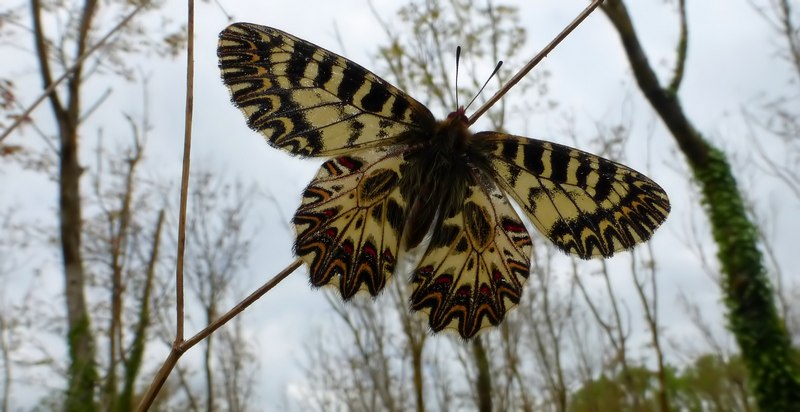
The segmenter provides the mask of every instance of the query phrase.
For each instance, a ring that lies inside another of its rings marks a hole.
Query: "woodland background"
[[[521,304],[502,327],[468,343],[451,336],[431,336],[422,321],[406,311],[407,292],[400,278],[376,301],[364,299],[345,306],[334,294],[309,288],[301,268],[239,316],[186,353],[156,396],[152,410],[349,410],[712,411],[797,410],[800,403],[800,374],[797,351],[800,335],[798,253],[800,227],[800,4],[787,0],[608,0],[473,129],[494,129],[564,143],[626,163],[664,185],[673,203],[673,213],[651,242],[607,261],[579,261],[563,255],[536,236],[534,266]],[[0,5],[0,278],[0,410],[131,410],[139,403],[175,340],[175,273],[186,66],[186,4],[171,1],[11,0]],[[197,4],[192,163],[187,219],[185,268],[187,328],[191,336],[292,261],[290,217],[319,162],[296,159],[270,148],[248,128],[219,79],[215,53],[217,33],[233,20],[276,26],[355,60],[416,97],[441,117],[455,108],[453,56],[457,44],[464,48],[458,94],[462,103],[472,97],[498,59],[506,63],[479,100],[487,98],[586,5],[588,1],[417,0],[406,2],[350,0],[291,6],[289,2],[205,2]],[[28,116],[22,113],[67,69],[73,73]],[[110,41],[76,66],[77,58],[113,30]],[[128,16],[130,22],[115,32],[114,26]]]

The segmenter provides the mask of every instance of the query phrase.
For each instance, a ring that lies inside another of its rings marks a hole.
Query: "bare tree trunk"
[[[82,171],[79,161],[79,149],[80,89],[82,82],[82,69],[79,65],[67,85],[67,104],[65,108],[56,92],[50,95],[49,100],[59,128],[59,224],[65,282],[65,297],[67,313],[67,337],[70,359],[65,407],[67,411],[90,411],[95,409],[94,392],[98,380],[95,363],[95,350],[90,318],[84,294],[85,274],[81,249],[82,216],[81,209],[80,179]],[[48,48],[41,19],[42,6],[39,0],[31,0],[35,43],[44,89],[53,83],[53,77],[49,62]],[[75,58],[81,56],[86,49],[88,35],[97,5],[96,0],[87,0],[82,8],[79,24]]]
[[[475,389],[477,394],[479,411],[484,412],[492,412],[492,387],[490,365],[481,337],[477,337],[472,340],[473,355],[475,359],[475,363],[477,370],[477,378],[475,383],[476,387]]]
[[[723,275],[723,292],[729,315],[729,327],[735,336],[751,376],[755,395],[762,411],[792,411],[800,405],[800,369],[795,361],[790,339],[776,310],[772,291],[757,242],[757,231],[747,214],[742,197],[725,155],[703,138],[683,112],[677,93],[683,74],[686,52],[687,37],[684,1],[680,2],[681,31],[675,75],[667,88],[662,87],[643,50],[623,0],[607,0],[601,7],[619,34],[640,89],[667,126],[687,160],[701,191],[713,234],[719,250],[717,257],[721,263]]]
[[[392,304],[396,307],[400,308],[399,313],[402,330],[407,342],[407,346],[406,350],[411,359],[411,364],[413,376],[413,387],[417,412],[424,412],[426,409],[424,392],[425,384],[425,375],[423,367],[423,359],[425,346],[429,332],[420,326],[417,319],[410,313],[405,308],[409,298],[407,289],[396,283],[392,287]]]
[[[129,227],[132,220],[132,203],[134,198],[137,166],[142,158],[142,150],[135,127],[133,127],[134,147],[132,155],[126,159],[125,185],[123,194],[118,209],[114,208],[107,212],[109,239],[108,252],[111,258],[111,313],[107,333],[109,341],[108,346],[109,359],[102,404],[103,408],[117,409],[122,403],[118,403],[119,398],[117,369],[124,359],[123,339],[123,318],[122,320],[124,287],[123,282],[124,264],[127,252],[126,248],[129,235]],[[150,286],[146,282],[145,293],[150,294],[147,290]],[[147,302],[141,304],[146,308]],[[101,195],[98,187],[98,195]]]
[[[150,309],[151,294],[155,277],[155,269],[159,254],[161,235],[166,212],[162,209],[159,213],[148,263],[145,282],[140,299],[140,307],[130,352],[125,363],[125,378],[122,391],[117,399],[117,406],[114,410],[123,411],[131,411],[135,406],[133,399],[135,389],[136,379],[140,373],[145,348],[147,341],[147,330],[151,322]]]
[[[94,361],[95,353],[90,317],[84,295],[85,275],[81,253],[81,210],[79,188],[80,168],[77,155],[77,132],[66,130],[62,130],[66,137],[62,133],[61,163],[59,180],[60,208],[60,229],[65,280],[65,296],[67,311],[68,330],[67,334],[70,356],[69,377],[66,410],[85,411],[92,407],[94,400],[94,391],[97,381],[97,375]]]
[[[416,401],[416,408],[417,412],[424,412],[425,410],[423,381],[422,358],[422,353],[423,345],[414,345],[412,344],[410,349],[412,358],[412,364],[414,379],[414,389]]]
[[[534,287],[540,290],[537,297],[542,302],[534,310],[541,310],[537,315],[542,317],[532,324],[532,333],[535,344],[533,349],[538,356],[539,361],[544,372],[544,378],[552,398],[555,403],[555,411],[564,412],[568,410],[568,396],[562,361],[562,354],[563,342],[561,338],[561,329],[565,322],[571,321],[562,317],[554,319],[557,315],[550,299],[553,269],[550,265],[553,257],[548,252],[547,259],[547,267],[539,268],[540,262],[536,263],[537,267],[533,272],[533,276],[538,282]],[[567,309],[568,314],[572,309]],[[568,305],[573,305],[570,301]]]
[[[0,356],[2,356],[3,370],[3,380],[2,403],[0,406],[0,411],[5,412],[9,411],[11,387],[12,383],[12,379],[11,358],[10,354],[11,350],[7,337],[8,332],[11,328],[4,315],[0,313]]]
[[[644,263],[646,270],[650,272],[649,281],[651,285],[651,294],[649,299],[645,290],[647,280],[640,279],[635,254],[631,262],[631,271],[636,289],[643,309],[646,322],[651,335],[651,344],[656,355],[657,365],[657,370],[656,372],[659,386],[657,395],[660,412],[669,412],[671,408],[667,391],[667,378],[658,322],[658,299],[657,280],[655,268],[655,262],[651,260]],[[650,244],[648,244],[648,248],[650,259],[653,256]]]

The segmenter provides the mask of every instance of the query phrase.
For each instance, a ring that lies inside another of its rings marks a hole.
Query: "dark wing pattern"
[[[481,132],[474,136],[488,141],[491,149],[490,160],[496,180],[521,206],[536,227],[562,250],[586,258],[597,256],[610,257],[616,252],[628,249],[650,238],[655,230],[666,218],[670,210],[669,199],[663,189],[649,178],[621,164],[572,148],[548,142],[493,132]]]
[[[308,264],[312,284],[316,286],[332,285],[338,287],[344,299],[348,299],[360,291],[366,291],[375,296],[382,290],[395,267],[405,220],[406,203],[400,193],[401,168],[405,162],[401,154],[389,154],[383,150],[373,150],[350,156],[342,156],[325,162],[304,192],[302,203],[293,220],[297,234],[295,245],[295,253]]]
[[[411,298],[412,309],[421,311],[429,315],[429,325],[434,332],[449,329],[456,330],[464,338],[470,338],[486,327],[499,325],[507,311],[518,303],[522,292],[522,287],[529,275],[532,247],[529,235],[520,219],[504,195],[495,185],[490,183],[485,186],[472,186],[461,211],[444,220],[440,233],[434,234],[430,245],[412,277],[413,292]]]
[[[377,296],[395,271],[407,219],[417,219],[416,212],[409,212],[409,203],[431,195],[439,214],[452,213],[433,225],[431,242],[412,276],[411,308],[427,314],[432,331],[455,330],[464,338],[471,338],[483,329],[500,323],[509,309],[519,302],[523,285],[529,275],[532,246],[529,234],[506,196],[516,200],[532,223],[562,250],[585,258],[611,255],[648,239],[670,211],[668,196],[653,180],[625,166],[566,146],[494,132],[468,133],[465,122],[456,124],[451,118],[437,123],[426,107],[364,68],[336,54],[274,28],[237,22],[220,33],[218,55],[224,83],[230,88],[233,103],[242,110],[250,127],[264,135],[270,145],[295,155],[336,157],[325,162],[304,192],[302,202],[293,219],[297,235],[293,250],[308,266],[313,286],[334,285],[346,301],[361,290]],[[420,161],[434,156],[467,161],[468,172],[458,169],[427,170],[429,163]],[[465,183],[452,196],[438,183],[433,194],[414,186],[433,182],[449,184]]]
[[[332,156],[390,143],[407,132],[418,130],[432,130],[435,121],[429,110],[409,96],[357,64],[329,51],[274,28],[246,23],[235,23],[220,33],[218,54],[223,81],[230,89],[234,104],[243,111],[249,127],[263,134],[271,145],[296,155],[307,156]]]

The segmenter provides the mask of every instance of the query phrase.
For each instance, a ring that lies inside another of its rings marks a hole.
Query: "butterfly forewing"
[[[530,238],[522,222],[502,192],[494,184],[470,186],[470,193],[465,202],[462,210],[444,221],[439,234],[433,234],[432,242],[412,277],[413,291],[411,299],[412,308],[428,314],[431,330],[438,331],[449,329],[457,330],[463,338],[470,338],[486,327],[498,325],[503,319],[507,311],[519,302],[523,285],[529,274],[531,247]]]
[[[333,156],[358,150],[388,144],[409,132],[433,129],[434,119],[429,110],[412,98],[360,66],[340,56],[277,29],[246,23],[237,23],[228,27],[220,34],[218,54],[223,81],[230,88],[234,104],[242,110],[250,127],[263,134],[271,145],[297,155],[306,156]]]
[[[406,203],[400,193],[399,184],[403,162],[403,155],[389,154],[381,149],[332,159],[323,164],[316,176],[305,190],[302,203],[293,220],[297,233],[294,252],[308,264],[312,284],[316,286],[331,284],[338,287],[343,297],[347,300],[359,291],[366,291],[374,296],[379,293],[394,270],[400,245],[400,239],[404,224]]]
[[[486,139],[491,149],[490,160],[495,177],[521,206],[536,227],[562,250],[586,258],[597,256],[610,257],[616,252],[628,249],[650,238],[657,227],[665,220],[670,208],[668,197],[660,186],[645,176],[621,164],[572,148],[552,143],[494,132],[476,133],[476,138]]]

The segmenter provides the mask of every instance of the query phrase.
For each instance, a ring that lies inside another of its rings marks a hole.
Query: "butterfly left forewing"
[[[234,104],[241,109],[247,119],[248,126],[264,135],[272,146],[303,156],[332,156],[382,145],[391,144],[405,133],[433,128],[434,119],[428,109],[406,94],[359,65],[325,49],[274,28],[246,23],[234,23],[221,32],[218,47],[218,57],[224,83],[229,87]]]
[[[482,132],[474,135],[486,142],[495,179],[520,205],[535,226],[561,249],[584,258],[595,256],[608,257],[619,251],[626,250],[650,238],[655,230],[666,218],[670,209],[669,199],[663,189],[649,178],[621,164],[563,145],[495,132]]]
[[[302,203],[293,219],[296,231],[295,253],[308,264],[311,282],[315,286],[333,285],[337,287],[344,299],[348,299],[360,291],[365,291],[374,296],[381,291],[394,270],[400,245],[400,238],[405,222],[406,203],[400,192],[399,183],[404,162],[402,155],[391,153],[384,150],[371,150],[356,155],[334,158],[323,164],[318,173],[305,190]]]
[[[413,292],[411,298],[411,309],[423,311],[428,316],[431,329],[436,332],[447,329],[455,330],[464,338],[470,338],[486,327],[499,325],[507,311],[518,303],[522,292],[522,286],[529,274],[531,247],[530,238],[522,222],[502,192],[492,182],[485,185],[471,186],[461,211],[445,219],[440,230],[432,235],[431,243],[412,277]]]

